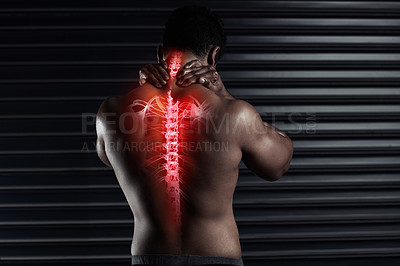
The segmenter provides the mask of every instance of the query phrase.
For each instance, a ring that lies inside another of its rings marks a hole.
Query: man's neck
[[[189,62],[197,59],[198,60],[204,65],[206,65],[206,62],[204,62],[195,55],[189,51],[175,50],[169,50],[165,55],[165,60],[167,64],[168,67],[168,71],[171,77],[174,78],[179,69]]]
[[[174,51],[169,54],[167,60],[166,59],[169,74],[172,79],[176,77],[177,73],[181,67],[185,64],[183,61],[185,54],[179,51]]]

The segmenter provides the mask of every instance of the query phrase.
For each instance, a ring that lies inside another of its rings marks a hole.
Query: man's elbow
[[[261,177],[265,180],[270,182],[274,182],[280,179],[284,173],[284,171],[280,170],[282,171],[276,171],[275,173],[271,174],[270,174],[267,176]]]
[[[109,167],[112,168],[111,164],[108,159],[106,153],[104,141],[97,139],[96,144],[96,151],[98,156],[101,161]]]
[[[271,177],[266,180],[273,182],[278,180],[288,171],[290,167],[293,154],[293,145],[291,141],[291,147],[288,149],[287,158],[285,165],[279,169],[276,173],[277,174],[272,175],[272,177]]]
[[[277,176],[275,180],[274,181],[278,180],[279,179],[289,170],[290,166],[290,160],[286,165]]]
[[[268,171],[259,172],[257,173],[255,172],[256,175],[261,178],[267,181],[272,182],[279,180],[284,173],[283,169],[281,168],[282,169],[277,169],[271,170],[273,169],[268,169]]]

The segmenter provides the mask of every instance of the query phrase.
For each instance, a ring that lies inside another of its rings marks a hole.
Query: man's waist
[[[238,258],[215,256],[204,256],[185,254],[178,255],[168,254],[145,254],[141,255],[133,255],[131,261],[133,265],[161,265],[159,266],[168,265],[184,266],[207,265],[224,265],[239,266],[243,266],[243,262],[242,258]]]

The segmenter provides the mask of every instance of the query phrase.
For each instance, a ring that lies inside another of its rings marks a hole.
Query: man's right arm
[[[195,60],[185,64],[182,72],[176,77],[187,81],[181,81],[181,84],[187,83],[186,85],[194,83],[199,83],[211,90],[217,95],[230,101],[233,110],[231,110],[235,117],[235,127],[234,132],[240,132],[237,136],[242,152],[242,160],[248,168],[261,178],[270,181],[278,180],[289,168],[293,152],[293,143],[287,135],[266,122],[263,122],[255,108],[245,101],[235,99],[226,89],[219,75],[212,66],[199,66],[199,62]],[[196,69],[190,69],[196,65],[206,70]],[[210,82],[213,78],[214,82]]]
[[[242,152],[242,160],[249,169],[258,176],[269,181],[274,181],[279,179],[289,168],[293,153],[293,144],[290,138],[285,133],[280,131],[276,128],[266,122],[263,122],[259,114],[254,107],[245,101],[239,100],[234,100],[235,109],[234,111],[236,118],[238,138]]]

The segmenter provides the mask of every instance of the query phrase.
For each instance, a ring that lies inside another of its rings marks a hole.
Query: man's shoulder
[[[247,101],[239,99],[229,99],[225,101],[226,103],[227,108],[228,112],[238,118],[241,117],[249,117],[258,114],[257,110],[249,103]]]
[[[222,114],[229,117],[229,122],[232,134],[242,137],[244,133],[250,132],[256,123],[261,120],[259,113],[257,111],[251,104],[244,100],[236,99],[230,99],[226,101],[225,114]]]
[[[98,110],[98,114],[109,112],[114,112],[116,111],[116,107],[118,107],[121,102],[122,98],[121,96],[110,96],[103,100]]]
[[[112,97],[107,97],[101,104],[97,112],[96,119],[96,126],[98,130],[98,134],[103,130],[99,130],[99,128],[106,128],[108,124],[109,125],[108,121],[110,121],[110,119],[115,119],[118,112],[118,108],[120,105],[121,101],[121,97],[119,96],[110,96]]]

